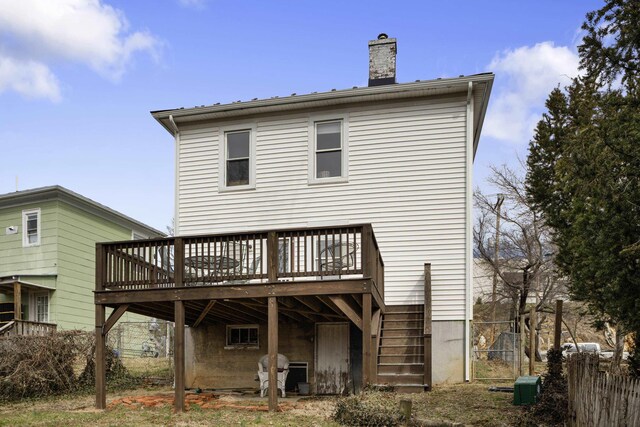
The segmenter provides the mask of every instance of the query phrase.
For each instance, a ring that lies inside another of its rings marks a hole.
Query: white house
[[[175,139],[176,191],[176,236],[247,234],[264,230],[296,229],[280,233],[280,271],[285,267],[296,284],[300,259],[327,257],[322,250],[333,239],[342,242],[339,258],[348,265],[337,278],[346,279],[349,261],[369,266],[379,266],[371,276],[382,297],[373,292],[373,307],[367,295],[309,299],[283,297],[281,306],[303,315],[329,307],[344,320],[328,318],[295,322],[289,326],[280,322],[279,349],[292,360],[306,363],[306,377],[315,391],[336,390],[328,385],[321,365],[344,362],[324,360],[322,340],[345,352],[347,384],[382,383],[429,386],[433,383],[468,381],[470,348],[469,325],[472,318],[472,167],[494,77],[492,73],[401,83],[395,81],[396,40],[382,35],[369,43],[370,70],[368,87],[180,109],[155,111],[151,114]],[[228,336],[245,326],[234,324],[233,316],[225,321],[225,313],[237,316],[243,309],[231,310],[233,304],[215,296],[212,289],[206,299],[219,298],[206,314],[220,308],[207,327],[190,327],[187,333],[186,386],[207,388],[241,382],[251,387],[258,356],[266,353],[266,328],[260,328],[260,303],[245,303],[247,328],[255,337],[236,338],[245,346],[232,345]],[[425,262],[431,265],[432,360],[424,361],[423,322]],[[366,233],[370,223],[380,258],[368,265],[371,248],[364,240],[349,240],[351,225]],[[333,237],[320,237],[313,244],[305,230],[333,230]],[[432,367],[432,380],[423,380],[422,371],[427,363]],[[200,253],[213,254],[213,249],[200,246]],[[245,273],[254,271],[244,257]],[[251,248],[251,237],[240,237]],[[368,332],[375,336],[369,349]],[[231,361],[226,367],[219,366],[221,360]],[[381,322],[374,316],[380,308]],[[330,326],[348,322],[344,328]],[[327,280],[322,274],[313,280]],[[320,259],[320,270],[327,267]],[[373,308],[373,327],[369,324]]]

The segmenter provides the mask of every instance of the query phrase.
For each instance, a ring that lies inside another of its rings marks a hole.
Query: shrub
[[[563,358],[561,350],[550,349],[547,353],[547,374],[543,376],[543,381],[541,393],[539,401],[525,412],[519,421],[519,425],[524,426],[537,426],[541,425],[554,426],[564,426],[568,411],[568,388],[567,381],[563,373]]]
[[[388,398],[388,394],[377,392],[365,392],[360,394],[346,397],[341,399],[337,402],[335,411],[333,415],[333,419],[340,424],[348,426],[398,426],[402,420],[402,416],[398,408],[394,404],[396,400]]]
[[[89,389],[93,386],[95,375],[95,363],[94,354],[95,344],[93,334],[76,331],[54,333],[46,336],[9,336],[0,339],[0,400],[15,400],[24,398],[41,397],[74,392]],[[131,378],[111,350],[107,348],[107,380],[120,386],[131,384]]]

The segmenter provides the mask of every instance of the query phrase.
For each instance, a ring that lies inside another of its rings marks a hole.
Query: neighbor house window
[[[23,222],[22,226],[23,232],[23,246],[35,246],[40,245],[41,237],[41,220],[40,218],[41,214],[40,209],[35,209],[33,210],[23,211]]]
[[[314,136],[310,142],[310,182],[314,183],[329,182],[342,182],[346,181],[347,175],[347,160],[346,121],[343,117],[326,120],[314,120],[310,126],[310,133]]]
[[[258,332],[258,325],[231,325],[227,327],[227,338],[226,343],[227,347],[259,347]]]
[[[48,294],[44,294],[40,295],[36,295],[35,299],[36,303],[36,322],[48,322],[49,318],[49,298]]]
[[[49,322],[49,291],[39,291],[37,292],[29,292],[28,316],[28,320],[38,322],[42,322],[46,323]]]
[[[235,127],[225,127],[220,129],[221,140],[220,143],[220,160],[219,187],[221,191],[226,191],[248,189],[255,188],[255,139],[256,133],[255,126],[247,126]]]

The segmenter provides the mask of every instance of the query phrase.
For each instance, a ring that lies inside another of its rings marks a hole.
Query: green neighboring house
[[[164,237],[164,233],[78,194],[60,186],[51,186],[0,195],[0,333],[39,334],[54,329],[62,330],[77,329],[90,330],[95,327],[93,290],[95,285],[95,243],[99,242]]]

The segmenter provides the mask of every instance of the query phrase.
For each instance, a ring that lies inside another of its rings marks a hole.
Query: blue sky
[[[602,6],[600,1],[386,1],[271,1],[161,0],[151,1],[61,0],[0,0],[0,194],[11,192],[24,189],[59,184],[162,230],[172,221],[174,199],[174,139],[152,119],[148,111],[328,90],[366,85],[368,69],[367,41],[384,32],[398,39],[397,80],[402,82],[492,71],[497,75],[474,170],[474,185],[483,185],[489,164],[515,164],[518,156],[524,159],[532,127],[540,116],[548,91],[577,73],[576,47],[585,13]]]

